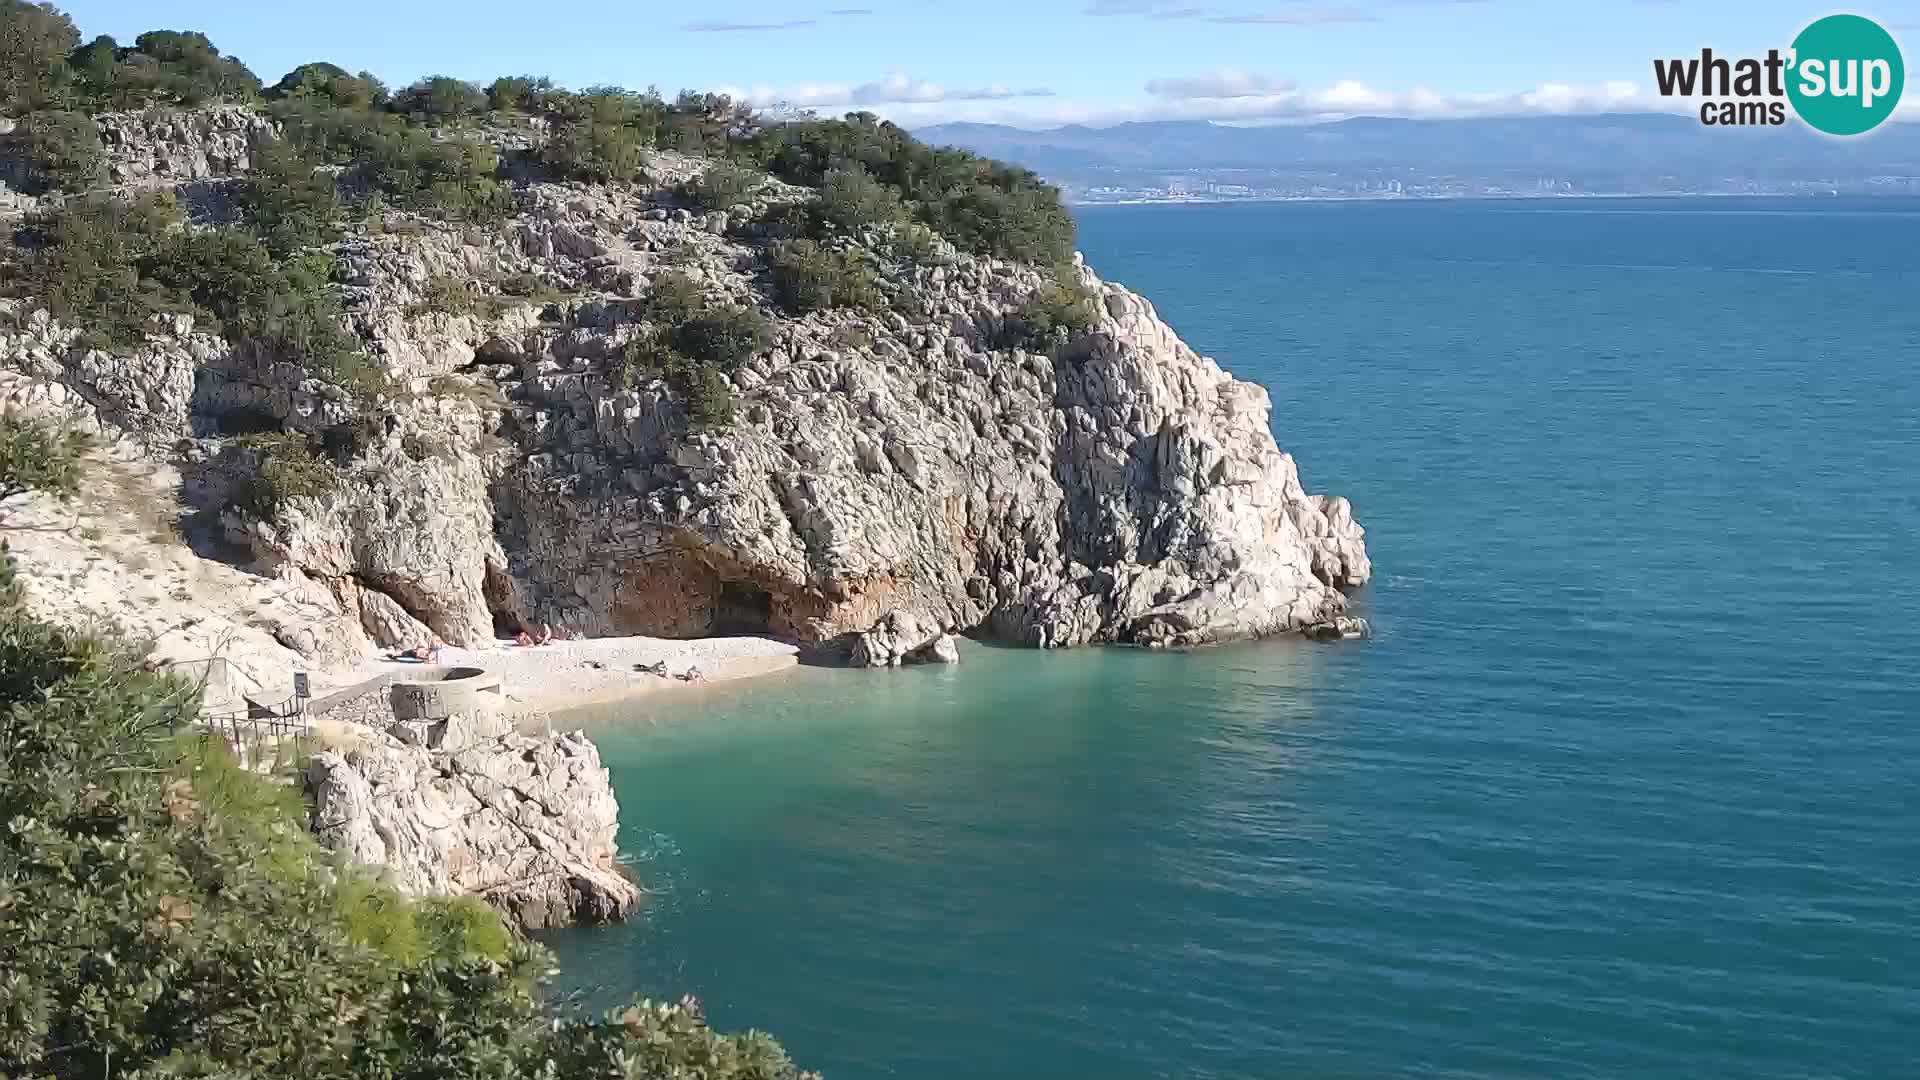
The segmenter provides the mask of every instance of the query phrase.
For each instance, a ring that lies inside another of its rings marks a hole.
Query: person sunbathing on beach
[[[435,663],[440,661],[444,644],[439,638],[434,637],[429,645],[418,646],[389,654],[389,659],[397,661]]]

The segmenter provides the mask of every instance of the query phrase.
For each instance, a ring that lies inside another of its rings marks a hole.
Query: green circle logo
[[[1795,111],[1811,127],[1831,135],[1856,135],[1872,130],[1891,115],[1898,103],[1904,86],[1904,63],[1894,38],[1878,24],[1862,16],[1842,14],[1824,17],[1807,26],[1793,42],[1787,91]]]

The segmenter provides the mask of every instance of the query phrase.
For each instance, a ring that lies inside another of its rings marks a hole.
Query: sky
[[[1160,119],[1202,119],[1241,123],[1295,122],[1355,115],[1450,116],[1673,109],[1651,88],[1653,59],[1697,55],[1703,46],[1734,58],[1786,47],[1803,26],[1835,8],[1790,0],[869,0],[708,0],[704,3],[596,0],[332,0],[326,4],[269,5],[237,0],[70,0],[61,4],[87,36],[108,32],[125,43],[145,29],[201,30],[269,82],[303,61],[327,60],[354,71],[370,70],[395,87],[432,73],[486,81],[500,74],[537,73],[574,88],[598,84],[725,91],[763,106],[781,103],[830,115],[861,108],[913,127],[964,119],[1040,127]],[[1920,59],[1920,0],[1878,0],[1847,10],[1874,18],[1900,38],[1910,66]],[[1920,116],[1920,90],[1902,101],[1902,118]]]

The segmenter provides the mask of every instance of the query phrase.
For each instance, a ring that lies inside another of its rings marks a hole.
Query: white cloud
[[[1082,12],[1088,15],[1105,17],[1134,16],[1160,20],[1190,19],[1228,25],[1309,25],[1379,21],[1379,15],[1353,7],[1287,6],[1265,11],[1231,11],[1182,3],[1177,0],[1094,0]]]
[[[1209,22],[1236,25],[1310,25],[1377,22],[1381,21],[1378,15],[1352,8],[1296,8],[1276,12],[1245,14],[1211,14],[1206,17]]]
[[[1278,79],[1230,68],[1223,68],[1200,76],[1157,79],[1149,81],[1145,88],[1148,93],[1158,97],[1175,99],[1263,97],[1287,93],[1295,87],[1290,80]]]
[[[1097,126],[1148,120],[1203,120],[1245,124],[1323,121],[1358,116],[1434,118],[1511,115],[1544,115],[1614,112],[1691,111],[1689,104],[1659,97],[1649,89],[1623,80],[1587,86],[1551,81],[1523,91],[1504,93],[1449,93],[1422,86],[1401,90],[1384,88],[1358,80],[1341,80],[1319,87],[1300,87],[1282,78],[1227,70],[1194,77],[1154,79],[1145,86],[1152,99],[1130,104],[1095,104],[1065,100],[1016,104],[1001,100],[959,98],[894,100],[874,110],[910,126],[965,119],[1038,129],[1076,123]]]
[[[1054,92],[1045,88],[1018,88],[1002,84],[968,88],[950,88],[937,83],[914,79],[902,72],[894,72],[876,81],[855,85],[834,83],[804,84],[786,87],[722,87],[721,92],[758,106],[781,104],[799,108],[872,107],[965,102],[1002,101],[1009,99],[1048,97]]]
[[[752,23],[721,21],[705,21],[686,24],[680,27],[682,31],[697,33],[725,33],[777,31],[809,27],[817,25],[817,19],[795,19],[775,22]]]

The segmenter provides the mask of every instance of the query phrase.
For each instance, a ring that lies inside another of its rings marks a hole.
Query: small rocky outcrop
[[[938,624],[924,622],[911,612],[895,610],[883,618],[872,628],[856,635],[849,651],[849,664],[856,667],[889,667],[915,663],[957,664],[960,658],[955,638]]]
[[[165,185],[242,174],[250,168],[253,149],[259,140],[272,137],[275,125],[258,111],[243,106],[229,105],[187,109],[158,108],[134,112],[105,113],[94,117],[105,152],[108,178],[117,185]]]
[[[357,725],[333,737],[338,747],[315,754],[304,779],[313,804],[313,828],[322,844],[365,866],[380,867],[397,888],[414,895],[478,895],[526,929],[612,922],[629,916],[641,893],[616,865],[617,806],[607,773],[592,742],[577,732],[543,738],[504,733],[486,718],[464,717],[457,726],[462,736],[437,748],[411,744],[386,732]]]

